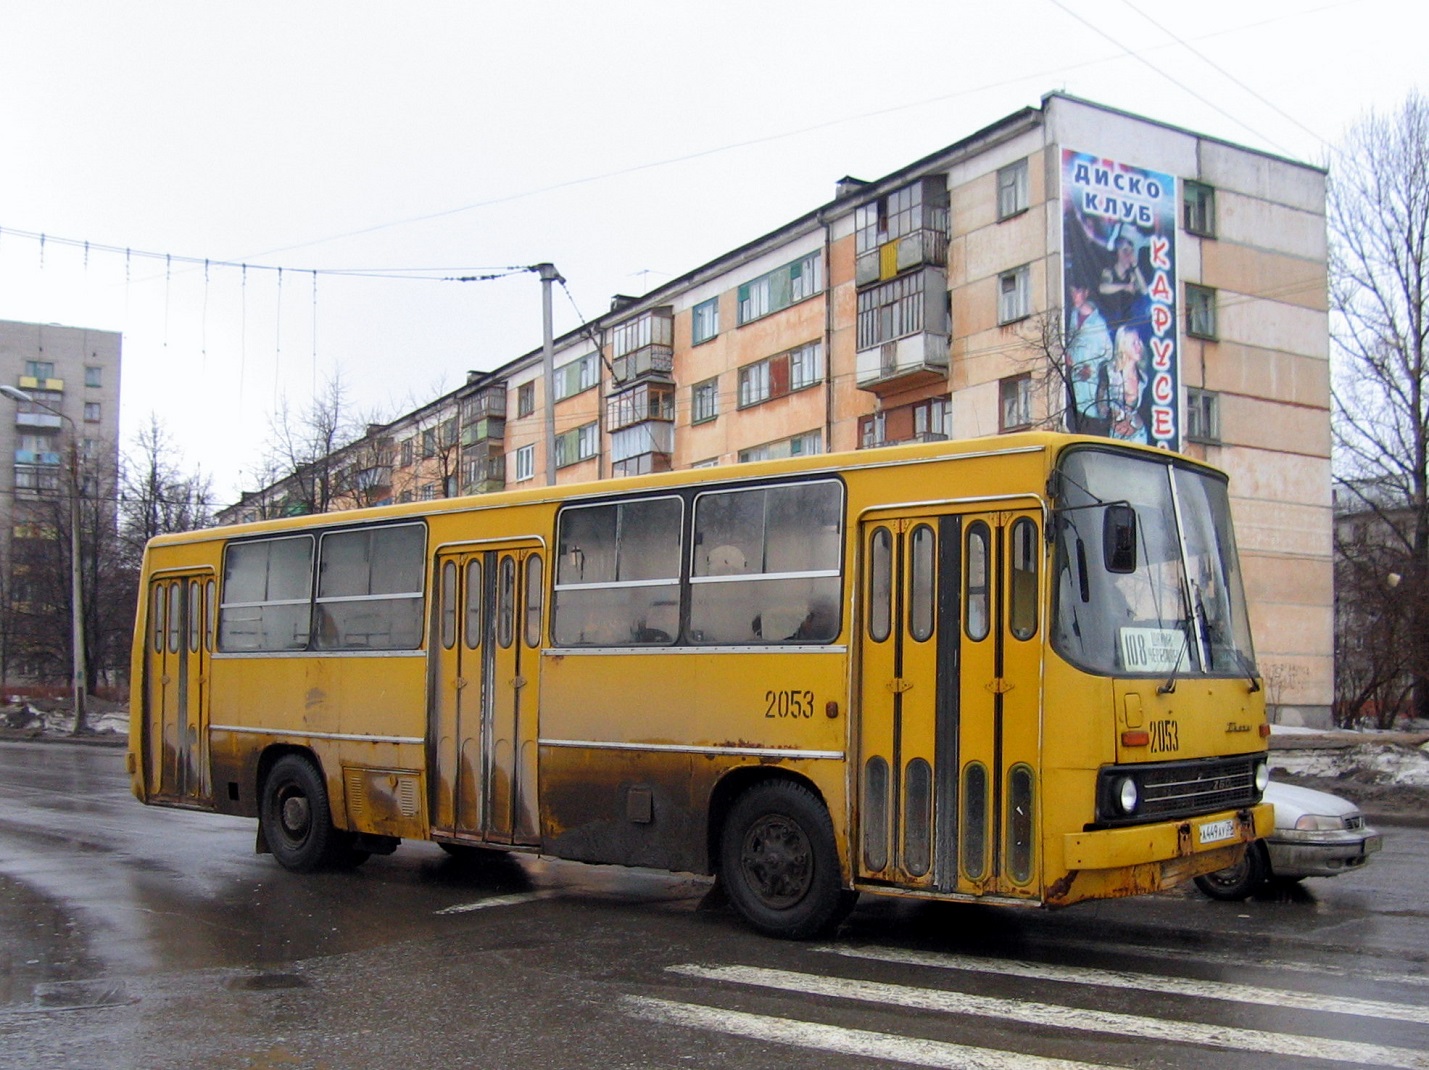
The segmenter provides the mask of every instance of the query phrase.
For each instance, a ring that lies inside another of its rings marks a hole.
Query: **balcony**
[[[916,385],[919,381],[946,376],[949,365],[950,340],[948,335],[923,332],[904,337],[858,352],[856,356],[856,383],[859,388],[881,393],[895,387],[901,389]]]
[[[470,447],[483,442],[504,439],[505,423],[504,408],[500,416],[487,416],[479,418],[463,427],[460,442],[463,447]]]
[[[467,494],[489,493],[503,489],[506,484],[505,457],[502,453],[488,457],[470,460],[464,465],[462,493]]]
[[[62,463],[61,453],[56,452],[15,449],[15,464],[56,466]]]
[[[642,377],[669,379],[673,371],[673,311],[668,305],[648,311],[615,327],[612,337],[612,349],[615,355],[612,364],[612,376],[617,383],[627,383]]]
[[[889,241],[878,247],[857,256],[855,266],[855,285],[861,287],[888,280],[908,270],[921,267],[946,267],[948,239],[944,230],[921,229]]]
[[[505,418],[507,410],[506,388],[504,384],[498,387],[488,387],[477,394],[463,400],[461,413],[464,424],[473,424],[485,418]]]
[[[57,378],[44,378],[32,376],[20,376],[18,384],[20,389],[30,392],[39,391],[64,392],[64,380]]]
[[[27,411],[21,409],[16,411],[15,418],[15,427],[32,430],[60,430],[63,425],[63,419],[59,414],[43,411]]]
[[[612,396],[607,402],[607,427],[613,432],[647,421],[674,422],[674,388],[670,385],[643,381],[633,388]]]
[[[652,344],[615,358],[612,363],[613,377],[617,383],[627,383],[642,377],[669,379],[673,371],[673,347]]]

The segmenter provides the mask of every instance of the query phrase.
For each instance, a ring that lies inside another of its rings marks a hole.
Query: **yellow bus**
[[[1059,434],[1031,433],[970,442],[921,444],[316,515],[159,537],[147,547],[133,654],[130,775],[142,802],[258,818],[258,847],[295,872],[357,863],[407,840],[714,875],[737,910],[759,931],[798,939],[834,928],[861,892],[1043,906],[1154,891],[1236,862],[1247,843],[1269,832],[1271,808],[1262,802],[1267,731],[1223,474],[1179,455]]]

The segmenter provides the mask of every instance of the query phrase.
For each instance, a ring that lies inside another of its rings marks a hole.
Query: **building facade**
[[[521,355],[412,415],[369,433],[392,442],[383,501],[543,483],[551,450],[558,483],[948,437],[978,437],[1031,427],[1061,427],[1177,449],[1228,470],[1259,659],[1272,706],[1283,719],[1327,722],[1334,683],[1325,174],[1322,170],[1060,94],[877,180],[842,179],[832,201],[640,297],[617,297],[606,314],[555,341],[554,375],[547,381],[540,349]],[[223,518],[248,519],[277,487],[247,497]]]
[[[118,459],[121,335],[115,332],[55,325],[0,321],[0,381],[33,400],[0,397],[0,451],[13,461],[0,468],[0,495],[5,521],[0,527],[0,646],[7,678],[63,678],[67,677],[70,591],[55,572],[55,542],[68,548],[69,532],[65,519],[72,494],[78,492],[87,531],[99,517],[112,524],[115,477]]]

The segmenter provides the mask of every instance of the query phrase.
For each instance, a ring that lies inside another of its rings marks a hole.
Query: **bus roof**
[[[563,503],[584,497],[604,497],[625,492],[713,483],[752,482],[795,474],[839,473],[921,461],[1041,452],[1059,453],[1069,446],[1083,444],[1166,457],[1164,450],[1098,437],[1051,431],[1025,431],[990,437],[906,444],[706,468],[594,480],[525,489],[510,489],[480,494],[290,516],[161,535],[149,541],[151,546],[166,546],[328,526],[545,503]],[[1177,454],[1176,461],[1207,468],[1203,462]]]

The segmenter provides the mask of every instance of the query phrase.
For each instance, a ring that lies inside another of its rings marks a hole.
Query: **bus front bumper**
[[[1044,903],[1053,906],[1066,905],[1086,899],[1128,896],[1167,889],[1196,876],[1235,864],[1247,844],[1270,834],[1273,828],[1273,806],[1263,803],[1254,806],[1186,820],[1067,834],[1062,838],[1066,876],[1047,888]]]

